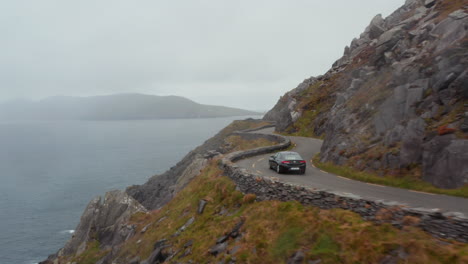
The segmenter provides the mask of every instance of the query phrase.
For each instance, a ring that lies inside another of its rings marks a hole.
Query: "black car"
[[[269,165],[270,169],[274,169],[277,173],[290,172],[299,172],[300,174],[304,174],[306,170],[306,162],[298,153],[294,152],[286,151],[282,151],[284,152],[279,152],[269,158]]]

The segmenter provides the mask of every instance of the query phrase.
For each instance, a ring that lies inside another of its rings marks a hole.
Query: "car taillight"
[[[301,160],[300,163],[306,163],[306,161],[305,160]]]
[[[282,164],[289,164],[291,162],[289,161],[282,161]]]

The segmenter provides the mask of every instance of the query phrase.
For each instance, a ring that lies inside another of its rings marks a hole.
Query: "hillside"
[[[68,97],[64,96],[47,98],[38,102],[26,101],[11,102],[0,105],[0,119],[58,120],[66,119],[71,120],[121,120],[144,119],[196,118],[205,118],[235,116],[255,115],[259,113],[251,111],[227,107],[207,105],[199,104],[183,97],[175,96],[161,96],[138,94],[118,94],[114,95],[86,97]]]
[[[383,263],[468,263],[468,244],[437,240],[415,226],[419,220],[415,217],[406,217],[400,229],[388,224],[377,224],[363,220],[358,214],[341,209],[325,210],[310,206],[304,206],[295,201],[286,202],[274,201],[256,201],[256,196],[252,194],[245,195],[236,189],[236,185],[219,169],[217,159],[210,161],[200,174],[183,190],[161,209],[149,212],[141,211],[134,213],[125,224],[121,224],[117,235],[110,239],[108,229],[100,227],[93,229],[93,222],[89,228],[95,231],[77,251],[69,252],[42,264],[57,263],[73,263],[88,264],[101,263],[136,264],[175,263],[289,263],[293,264],[312,263]],[[104,205],[98,205],[93,201],[88,206],[86,216],[91,219],[92,211],[104,209],[104,213],[96,220],[103,221],[107,211]],[[119,204],[106,194],[108,203]],[[382,211],[379,216],[384,220],[388,212]]]
[[[321,151],[320,161],[373,174],[379,177],[407,177],[412,181],[422,180],[441,188],[458,188],[468,184],[468,40],[467,31],[468,17],[466,0],[407,0],[406,4],[385,19],[377,15],[363,33],[346,48],[343,55],[325,75],[308,78],[296,88],[284,95],[272,110],[265,115],[264,119],[278,122],[277,131],[288,134],[325,138]]]

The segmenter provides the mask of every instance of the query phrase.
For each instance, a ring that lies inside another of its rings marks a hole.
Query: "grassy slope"
[[[235,190],[235,184],[222,174],[215,160],[169,203],[161,209],[147,214],[139,213],[133,216],[130,224],[137,224],[137,234],[123,245],[119,253],[120,260],[127,260],[139,255],[143,260],[151,254],[155,242],[166,238],[174,250],[183,249],[172,259],[176,262],[215,263],[222,260],[236,259],[238,263],[284,263],[296,250],[303,250],[307,260],[321,259],[323,263],[377,263],[391,252],[400,249],[409,255],[404,263],[468,263],[468,245],[454,242],[440,241],[418,229],[409,225],[400,230],[386,224],[380,225],[363,221],[358,214],[342,210],[322,210],[308,206],[303,206],[297,202],[284,202],[272,201],[254,202],[256,196],[243,194]],[[234,255],[221,254],[215,257],[207,252],[215,244],[217,239],[230,230],[243,218],[245,222],[241,229],[242,238],[229,240],[228,250],[238,248]],[[94,263],[96,256],[102,256],[103,252],[96,251],[96,243],[91,243],[90,248],[80,257],[72,259],[80,263]],[[172,236],[192,215],[197,220],[177,237]],[[196,213],[200,198],[207,200],[208,204],[202,216]],[[181,257],[185,243],[193,240],[192,253],[185,257]],[[139,232],[148,225],[146,233]]]

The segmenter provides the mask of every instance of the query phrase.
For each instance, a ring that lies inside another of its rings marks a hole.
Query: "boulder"
[[[383,33],[379,38],[377,43],[377,47],[382,47],[383,45],[382,51],[385,51],[391,48],[402,38],[404,33],[401,27],[395,27]]]
[[[449,13],[449,17],[456,20],[460,20],[465,18],[468,17],[468,12],[467,14],[464,10],[460,9],[455,11],[450,14]]]
[[[462,139],[456,139],[455,135],[449,134],[450,135],[438,136],[427,143],[423,145],[423,179],[440,188],[457,188],[462,186],[468,182],[468,140]]]
[[[384,21],[381,14],[377,14],[372,20],[369,26],[366,28],[365,33],[367,33],[370,39],[375,39],[379,37],[385,32],[384,25]]]

